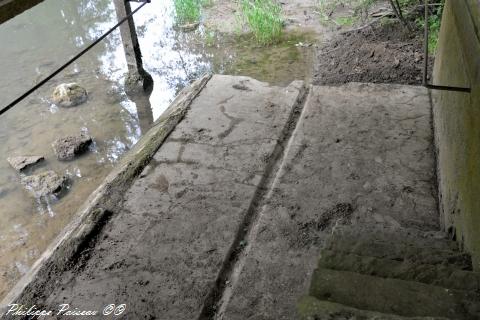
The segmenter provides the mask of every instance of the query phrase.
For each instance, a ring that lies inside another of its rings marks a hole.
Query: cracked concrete
[[[307,91],[302,82],[294,82],[286,88],[273,87],[246,77],[213,76],[193,102],[184,119],[178,124],[114,207],[89,243],[65,269],[47,275],[56,281],[46,293],[38,286],[27,286],[28,297],[37,296],[36,304],[54,308],[60,303],[68,303],[79,309],[101,309],[109,303],[127,303],[126,317],[134,319],[296,319],[295,307],[300,297],[306,292],[320,249],[326,237],[336,225],[352,223],[358,219],[384,223],[393,227],[411,227],[426,231],[438,229],[429,93],[423,88],[405,86],[354,84],[338,87],[312,87]]]

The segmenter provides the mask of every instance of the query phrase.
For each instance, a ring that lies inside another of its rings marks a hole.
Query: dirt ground
[[[313,83],[317,85],[326,85],[339,84],[351,82],[391,83],[417,85],[422,84],[423,60],[423,41],[421,31],[417,30],[410,32],[406,31],[402,24],[397,21],[387,25],[378,23],[358,31],[338,34],[332,42],[319,48],[317,52],[317,61],[314,67]],[[430,71],[433,66],[433,59],[430,59]]]

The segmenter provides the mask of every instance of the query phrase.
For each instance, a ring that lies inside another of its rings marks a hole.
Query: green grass
[[[176,19],[178,24],[194,23],[199,21],[201,16],[201,11],[202,7],[208,7],[213,6],[214,0],[174,0],[174,6],[176,14]]]
[[[283,29],[283,23],[281,6],[275,0],[241,0],[241,5],[243,17],[249,28],[253,33],[255,38],[260,44],[267,45],[277,42],[281,37]]]
[[[199,21],[201,14],[201,3],[197,0],[174,0],[174,6],[176,14],[176,19],[178,24],[193,23]]]

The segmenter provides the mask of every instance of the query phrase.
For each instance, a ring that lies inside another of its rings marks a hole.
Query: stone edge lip
[[[118,202],[116,198],[126,190],[140,173],[176,126],[185,116],[194,100],[210,80],[213,74],[206,74],[181,91],[160,118],[154,123],[152,127],[139,141],[132,150],[128,152],[101,184],[87,199],[75,214],[73,219],[33,265],[29,272],[25,274],[7,294],[0,303],[0,318],[4,318],[9,304],[20,302],[24,304],[40,304],[32,299],[41,298],[36,292],[39,288],[48,288],[48,282],[54,282],[52,268],[59,272],[63,271],[88,242],[93,238],[98,231],[98,227],[106,221]]]

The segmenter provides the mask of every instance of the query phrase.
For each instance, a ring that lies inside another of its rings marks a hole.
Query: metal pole
[[[429,53],[429,46],[428,42],[429,34],[429,27],[428,20],[429,16],[428,9],[428,0],[425,0],[424,17],[424,59],[423,80],[423,85],[426,86],[428,85],[428,73]]]

